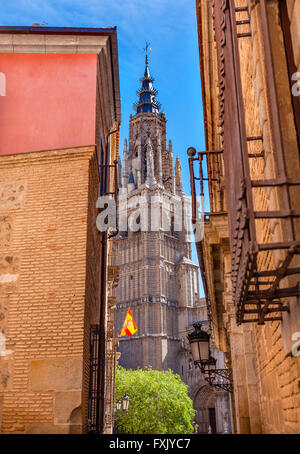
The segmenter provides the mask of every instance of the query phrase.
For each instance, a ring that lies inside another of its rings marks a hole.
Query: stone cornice
[[[90,160],[96,153],[96,145],[89,145],[91,146],[79,147],[75,147],[69,148],[48,150],[14,154],[0,156],[0,168],[9,167],[14,166],[15,167],[27,165],[33,165],[56,161],[77,160],[81,159],[86,160]]]
[[[133,115],[130,116],[130,122],[134,122],[140,120],[140,119],[144,119],[146,118],[150,120],[158,120],[162,122],[162,123],[166,123],[166,119],[165,116],[162,116],[161,113],[149,112],[150,113],[144,112],[140,113],[137,113]]]
[[[49,34],[38,30],[34,33],[0,33],[0,52],[15,53],[86,53],[84,54],[93,53],[98,54],[106,45],[108,37],[107,35],[93,35],[91,36],[83,34]]]

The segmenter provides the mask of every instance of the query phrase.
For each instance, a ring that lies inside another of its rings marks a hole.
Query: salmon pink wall
[[[96,87],[97,54],[24,54],[12,53],[10,54],[0,54],[0,72],[4,73],[6,78],[6,96],[0,96],[0,154],[22,153],[26,152],[95,144]]]

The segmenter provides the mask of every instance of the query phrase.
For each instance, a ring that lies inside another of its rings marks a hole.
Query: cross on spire
[[[146,65],[148,65],[148,54],[150,55],[151,50],[150,43],[146,41],[146,45],[144,49],[143,49],[146,54]],[[149,54],[148,52],[149,49]]]

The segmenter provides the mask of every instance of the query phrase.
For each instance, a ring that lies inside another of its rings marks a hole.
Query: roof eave
[[[107,35],[116,34],[117,30],[117,27],[99,28],[75,27],[55,27],[33,26],[0,26],[0,34],[19,33],[26,33],[49,34],[62,34],[75,35],[79,34],[98,35]]]

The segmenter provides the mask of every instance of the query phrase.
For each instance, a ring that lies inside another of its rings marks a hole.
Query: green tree
[[[173,373],[170,369],[166,371],[159,371],[148,368],[133,370],[127,370],[118,365],[116,373],[116,388],[115,397],[117,402],[126,392],[130,398],[129,410],[126,414],[121,410],[116,412],[115,424],[123,433],[138,434],[186,434],[193,433],[195,428],[192,422],[195,414],[191,400],[188,395],[188,387],[181,379],[179,375]]]

